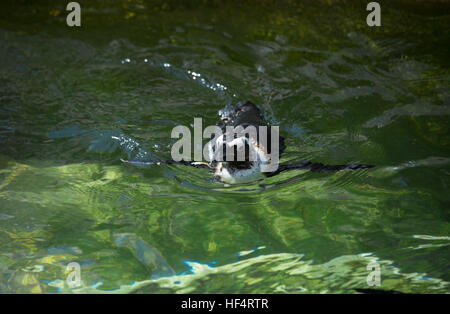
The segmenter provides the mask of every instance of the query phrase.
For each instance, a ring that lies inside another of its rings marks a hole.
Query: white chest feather
[[[231,171],[227,168],[223,167],[222,161],[216,165],[215,174],[221,181],[231,184],[243,183],[256,180],[264,177],[261,172],[260,165],[259,161],[254,163],[251,168],[247,169],[243,169]]]

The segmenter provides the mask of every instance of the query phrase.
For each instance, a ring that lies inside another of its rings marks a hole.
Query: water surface
[[[0,292],[27,292],[276,293],[351,293],[356,288],[367,288],[368,264],[376,260],[381,268],[381,289],[424,293],[449,292],[449,229],[450,142],[449,123],[450,105],[448,43],[449,15],[439,5],[420,8],[403,3],[382,3],[382,28],[367,27],[365,2],[262,2],[193,2],[93,1],[82,5],[82,28],[69,28],[65,23],[66,11],[60,2],[45,1],[39,4],[18,1],[2,4],[0,23]],[[216,123],[218,111],[227,104],[246,100],[259,104],[272,124],[278,125],[289,146],[281,162],[308,160],[332,164],[361,163],[377,165],[375,169],[328,174],[294,171],[246,185],[226,186],[213,180],[208,170],[169,166],[137,167],[121,163],[119,158],[147,160],[170,157],[171,131],[175,125],[192,125],[195,117],[202,117],[204,126]],[[70,261],[81,264],[82,287],[70,289],[65,282]]]

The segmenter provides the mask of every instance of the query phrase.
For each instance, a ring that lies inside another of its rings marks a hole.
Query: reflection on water
[[[166,278],[136,282],[130,285],[123,285],[115,290],[101,290],[101,285],[85,286],[72,290],[67,290],[61,285],[62,292],[85,293],[153,293],[161,291],[168,293],[232,293],[237,290],[243,293],[356,293],[356,289],[362,289],[367,288],[367,278],[372,271],[366,267],[375,260],[380,266],[383,282],[383,289],[388,290],[402,289],[405,293],[429,292],[433,293],[446,292],[449,284],[439,279],[430,278],[421,273],[402,274],[392,261],[380,260],[371,254],[347,255],[335,258],[323,264],[315,264],[310,260],[305,260],[302,254],[283,253],[279,254],[262,255],[219,267],[214,267],[196,262],[185,262],[189,269],[188,273]]]
[[[0,21],[0,292],[176,292],[281,293],[350,292],[367,287],[368,264],[374,260],[381,265],[381,289],[408,292],[448,292],[449,227],[448,223],[449,149],[449,72],[444,31],[449,22],[435,13],[432,17],[385,7],[382,29],[367,29],[356,5],[333,6],[301,3],[284,6],[223,3],[215,7],[203,4],[194,11],[172,1],[164,8],[152,2],[123,1],[103,7],[95,1],[84,9],[86,28],[78,32],[62,27],[65,18],[50,4],[40,6],[20,4]],[[375,169],[331,174],[294,171],[249,184],[226,186],[213,180],[208,170],[173,166],[134,166],[121,163],[120,158],[152,162],[170,157],[171,131],[175,125],[191,125],[194,117],[202,117],[204,125],[215,124],[220,108],[248,98],[260,106],[271,123],[279,126],[288,146],[281,162],[307,160],[332,164],[361,163],[377,165]],[[81,264],[82,287],[68,289],[66,266],[72,262]]]

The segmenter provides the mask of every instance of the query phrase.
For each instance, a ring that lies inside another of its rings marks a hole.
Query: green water
[[[367,288],[368,264],[376,260],[381,270],[381,289],[424,293],[449,292],[449,270],[450,100],[449,25],[448,4],[410,6],[405,2],[382,2],[382,27],[367,27],[365,2],[306,1],[300,2],[254,2],[96,1],[82,2],[82,28],[70,28],[65,24],[66,12],[62,1],[1,3],[0,24],[0,292],[13,293],[27,292],[266,293],[351,293],[356,288]],[[288,147],[281,162],[308,160],[332,164],[361,163],[377,165],[375,169],[327,174],[293,171],[247,185],[229,186],[214,181],[208,170],[173,166],[137,167],[121,163],[119,158],[145,160],[170,157],[171,131],[175,125],[192,125],[194,117],[201,117],[205,126],[216,123],[218,110],[227,104],[249,99],[261,107],[272,124],[279,125]],[[69,288],[65,282],[70,261],[81,264],[81,287]],[[198,73],[205,81],[195,80],[189,71]]]

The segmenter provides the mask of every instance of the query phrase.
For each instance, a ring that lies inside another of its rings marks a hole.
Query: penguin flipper
[[[279,165],[277,170],[268,174],[267,177],[271,177],[280,173],[284,171],[291,170],[309,170],[313,172],[336,172],[344,170],[351,170],[370,169],[376,166],[370,165],[359,164],[339,165],[329,165],[321,163],[317,163],[308,161],[304,161],[302,162],[296,163],[283,165]]]

